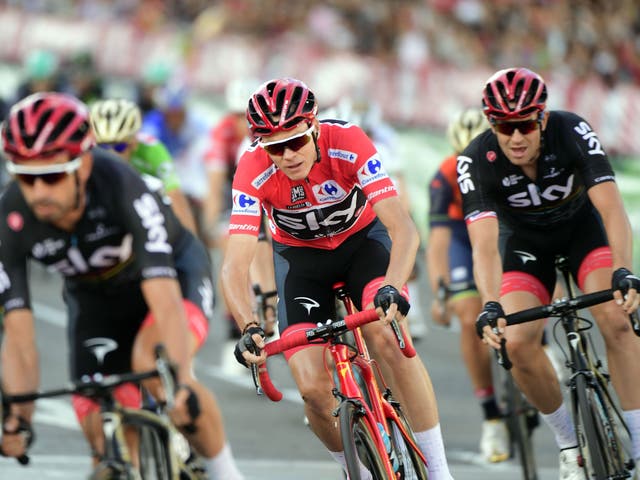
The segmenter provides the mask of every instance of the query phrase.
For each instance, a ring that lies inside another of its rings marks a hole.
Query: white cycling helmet
[[[134,102],[124,99],[109,99],[95,102],[91,107],[90,114],[90,122],[95,134],[97,143],[111,143],[128,141],[138,132],[141,127],[141,113],[139,108]]]
[[[251,77],[247,78],[240,78],[230,81],[225,88],[225,99],[227,110],[231,112],[243,113],[247,110],[249,99],[261,82],[254,78]]]
[[[447,131],[447,137],[454,150],[458,153],[462,152],[475,137],[489,128],[489,124],[485,116],[480,109],[471,108],[463,111],[449,124]]]

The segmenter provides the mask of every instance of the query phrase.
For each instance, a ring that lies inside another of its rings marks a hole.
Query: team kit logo
[[[313,191],[315,198],[316,196],[317,201],[322,203],[335,201],[343,199],[346,195],[346,192],[338,184],[335,180],[328,180],[319,185],[313,185]]]
[[[238,190],[233,189],[232,194],[233,202],[232,215],[241,215],[260,216],[260,203],[258,198]]]
[[[291,188],[291,203],[295,203],[305,199],[307,197],[306,196],[303,185],[297,185]]]
[[[372,157],[359,169],[357,174],[360,184],[364,187],[369,184],[387,177],[386,170],[385,172],[380,156],[376,155]]]

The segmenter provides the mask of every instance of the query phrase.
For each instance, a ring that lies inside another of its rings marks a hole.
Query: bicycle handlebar
[[[612,300],[614,290],[608,289],[592,293],[582,295],[572,298],[562,298],[550,304],[531,308],[510,314],[505,316],[507,322],[507,326],[519,324],[549,317],[557,317]],[[506,346],[506,340],[502,338],[500,349],[496,353],[500,365],[509,370],[512,365],[507,353]],[[640,324],[636,313],[629,315],[635,336],[640,336]]]
[[[2,399],[3,406],[13,403],[26,403],[40,399],[75,394],[92,397],[103,397],[109,395],[113,389],[125,383],[137,383],[150,378],[161,377],[163,385],[175,385],[176,374],[174,366],[170,363],[164,346],[160,344],[155,347],[156,363],[158,368],[149,371],[136,373],[113,374],[105,376],[95,375],[93,379],[87,381],[77,380],[64,387],[50,390],[11,395],[3,394]],[[25,453],[15,459],[22,465],[26,466],[30,460],[29,456]],[[0,447],[0,455],[4,455]]]
[[[311,329],[296,331],[285,337],[267,343],[264,349],[268,356],[277,354],[296,347],[312,344],[321,344],[349,330],[353,330],[366,324],[378,320],[378,314],[372,309],[348,315],[342,320],[334,322],[330,322]],[[268,398],[275,402],[282,400],[282,394],[273,384],[268,373],[267,363],[265,362],[258,367],[258,375],[261,388]],[[415,349],[407,342],[405,330],[394,329],[397,338],[402,351],[406,357],[412,358],[416,355]]]
[[[568,298],[564,298],[556,301],[552,304],[535,307],[506,315],[507,325],[512,325],[519,324],[543,318],[558,316],[609,301],[613,299],[613,290],[609,289],[579,296],[572,299]]]

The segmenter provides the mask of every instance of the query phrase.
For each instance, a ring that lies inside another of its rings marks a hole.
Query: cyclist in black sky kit
[[[70,368],[72,379],[154,368],[154,345],[163,341],[177,367],[179,387],[170,417],[204,458],[210,475],[217,479],[241,479],[225,439],[220,411],[212,394],[192,376],[191,359],[206,338],[213,302],[213,289],[206,251],[190,232],[185,229],[156,190],[162,183],[154,178],[147,185],[132,168],[105,150],[95,149],[87,107],[73,96],[49,92],[32,94],[13,106],[1,129],[3,149],[8,158],[7,168],[14,178],[0,200],[0,305],[6,310],[1,361],[3,389],[10,395],[37,390],[39,381],[38,358],[27,272],[28,260],[33,259],[64,276],[64,299],[68,309],[68,336],[70,343]],[[6,456],[22,456],[29,445],[34,404],[13,404],[5,413],[1,450]],[[98,403],[85,397],[75,396],[72,403],[97,461],[103,446]],[[123,406],[140,406],[140,392],[134,385],[125,385],[116,390],[116,398]],[[161,395],[158,382],[148,385],[155,396]]]
[[[632,332],[628,315],[638,307],[640,280],[629,271],[632,261],[632,233],[610,163],[597,135],[586,120],[571,112],[546,110],[547,88],[540,75],[525,68],[509,68],[495,73],[486,83],[483,94],[483,109],[492,129],[476,137],[457,159],[458,182],[463,198],[464,214],[473,250],[475,280],[484,304],[476,326],[484,341],[497,349],[501,338],[505,336],[513,367],[513,376],[521,390],[538,409],[554,433],[560,451],[560,479],[585,478],[578,464],[578,447],[570,411],[563,402],[560,387],[552,366],[541,345],[544,322],[533,322],[504,328],[505,313],[549,303],[556,279],[555,255],[568,255],[570,268],[578,287],[585,293],[611,288],[616,289],[615,300],[590,308],[605,340],[611,377],[632,435],[634,459],[640,459],[640,382],[635,381],[640,375],[640,340]],[[498,332],[490,326],[498,319]]]

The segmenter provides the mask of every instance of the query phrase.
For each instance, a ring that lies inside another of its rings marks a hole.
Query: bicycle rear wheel
[[[360,461],[371,473],[374,480],[387,480],[388,476],[385,471],[384,461],[382,455],[388,455],[378,450],[375,440],[375,433],[359,407],[350,401],[343,401],[339,407],[339,414],[341,434],[348,474],[350,480],[361,480],[360,469]]]
[[[582,455],[585,461],[584,467],[587,478],[625,478],[629,471],[625,462],[625,456],[624,447],[615,420],[612,415],[613,406],[610,405],[608,397],[599,383],[588,382],[584,375],[577,375],[576,380],[575,399],[576,405],[576,428]]]
[[[170,453],[168,449],[167,442],[163,440],[158,432],[154,429],[142,426],[139,430],[140,436],[139,454],[140,464],[140,472],[144,480],[172,480],[172,469],[170,463]]]
[[[427,480],[428,476],[425,464],[419,454],[414,449],[409,441],[402,435],[402,428],[406,431],[411,440],[415,444],[415,439],[411,428],[400,406],[397,402],[393,402],[392,405],[398,417],[398,425],[393,418],[388,420],[389,427],[391,434],[392,445],[400,462],[400,480]]]
[[[522,468],[523,476],[523,480],[538,480],[532,437],[532,432],[538,422],[537,411],[525,399],[513,380],[511,374],[507,373],[505,377],[504,388],[504,412],[510,437],[511,444],[511,448],[516,451]]]

